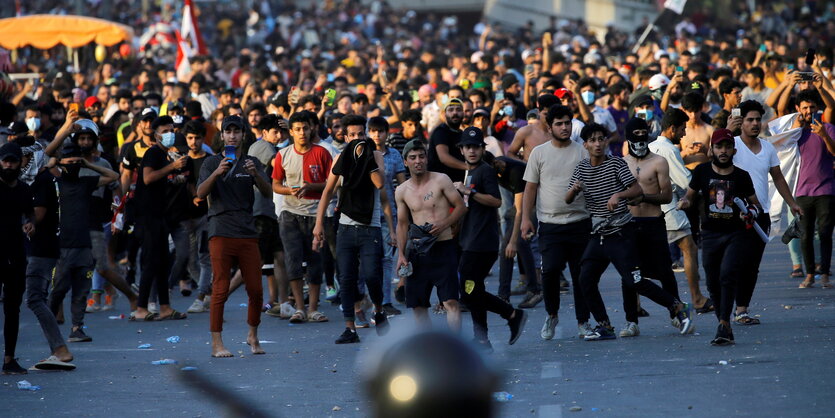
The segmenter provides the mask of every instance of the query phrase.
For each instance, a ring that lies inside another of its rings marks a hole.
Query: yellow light
[[[399,375],[392,379],[389,389],[393,398],[399,401],[404,402],[410,401],[416,395],[417,387],[415,380],[411,376],[405,375]]]

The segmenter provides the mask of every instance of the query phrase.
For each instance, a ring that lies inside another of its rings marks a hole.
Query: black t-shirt
[[[59,188],[60,248],[92,248],[89,225],[91,214],[92,194],[98,186],[99,177],[89,176],[83,176],[71,180],[64,177],[58,179]]]
[[[36,176],[35,180],[32,185],[32,192],[34,196],[33,202],[33,206],[45,208],[45,215],[41,222],[36,224],[35,231],[31,238],[31,256],[36,257],[41,257],[57,259],[60,255],[60,250],[58,234],[58,225],[59,221],[58,208],[58,199],[59,193],[57,180],[48,170],[44,170]]]
[[[17,181],[15,187],[10,187],[4,182],[0,180],[0,262],[24,257],[24,235],[22,231],[23,216],[33,217],[33,201],[31,189],[27,184],[21,181]]]
[[[756,194],[749,174],[736,166],[730,175],[719,175],[714,171],[710,162],[706,162],[699,165],[694,169],[689,187],[702,195],[703,208],[701,223],[701,229],[718,232],[729,232],[744,229],[746,224],[739,218],[740,209],[733,202],[734,198],[743,199],[747,205],[747,199]]]
[[[144,155],[150,148],[140,139],[123,145],[122,151],[121,162],[125,169],[134,170],[139,170]]]
[[[204,154],[204,156],[196,159],[192,158],[189,158],[187,164],[187,168],[192,174],[189,178],[189,182],[194,188],[195,194],[197,187],[197,179],[203,164],[209,156],[208,154]],[[196,206],[192,202],[187,213],[187,219],[199,218],[207,214],[208,210],[208,205],[206,200],[205,200]]]
[[[190,184],[196,184],[196,173],[191,170],[191,165],[187,163],[183,169],[173,171],[163,180],[167,182],[166,189],[166,219],[174,225],[184,220],[188,219],[193,205],[193,193]],[[167,163],[174,160],[180,154],[173,154],[169,151]]]
[[[118,181],[110,184],[99,187],[92,193],[91,208],[91,213],[89,227],[90,231],[102,231],[103,224],[111,221],[112,217],[111,203],[112,201],[112,190],[118,186]],[[103,158],[98,158],[92,163],[112,170],[112,166],[110,162]],[[99,179],[99,174],[91,169],[82,168],[80,176],[91,176]]]
[[[433,131],[429,141],[429,146],[427,152],[428,162],[427,167],[429,171],[437,172],[447,174],[453,182],[457,182],[464,181],[464,170],[455,169],[448,167],[441,162],[438,156],[436,149],[437,145],[447,145],[449,153],[452,157],[464,162],[464,157],[457,145],[460,140],[461,131],[454,130],[444,123],[440,125]]]
[[[137,177],[135,195],[137,206],[137,218],[144,218],[162,219],[166,217],[167,213],[167,179],[161,179],[150,184],[144,184],[144,169],[147,167],[155,171],[161,169],[169,164],[168,156],[159,146],[153,146],[146,151],[137,170]]]
[[[229,171],[215,181],[213,189],[207,198],[209,206],[208,219],[209,237],[218,236],[230,238],[257,238],[258,236],[253,215],[255,178],[246,172],[244,168],[246,159],[251,161],[255,164],[257,175],[263,175],[264,167],[254,156],[242,155]],[[224,155],[214,155],[205,159],[199,174],[198,185],[207,180],[218,167]]]
[[[498,212],[496,208],[483,205],[470,196],[468,200],[468,210],[463,220],[459,241],[462,249],[466,251],[488,252],[497,251],[499,244]],[[468,178],[465,183],[478,194],[490,195],[500,200],[498,179],[494,169],[482,161],[479,166],[468,171]]]
[[[497,160],[504,162],[506,167],[503,174],[498,179],[499,185],[515,194],[519,193],[523,193],[526,183],[523,178],[526,167],[526,163],[525,162],[502,156],[497,158]]]

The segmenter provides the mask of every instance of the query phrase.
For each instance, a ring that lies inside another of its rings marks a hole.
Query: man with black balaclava
[[[669,173],[669,167],[665,158],[649,151],[649,126],[645,119],[634,117],[626,123],[624,131],[628,146],[628,153],[624,158],[632,174],[637,180],[644,193],[628,202],[634,228],[641,273],[646,277],[661,281],[663,290],[679,301],[679,295],[667,242],[666,226],[660,205],[669,203],[672,198],[672,186]],[[620,332],[621,337],[639,336],[637,294],[633,289],[623,288],[624,308],[627,324]],[[676,317],[671,310],[671,319]],[[689,332],[695,331],[691,326]]]

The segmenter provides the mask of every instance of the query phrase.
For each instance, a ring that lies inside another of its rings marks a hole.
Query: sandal
[[[181,313],[175,310],[173,310],[171,314],[164,317],[160,316],[158,316],[156,320],[158,321],[169,320],[183,320],[187,318],[187,314]]]
[[[790,278],[798,279],[799,278],[803,278],[804,276],[803,270],[799,268],[793,270],[790,275]]]
[[[743,312],[735,315],[735,323],[742,325],[756,325],[760,324],[760,320],[756,318],[750,317],[748,312]]]
[[[696,312],[699,314],[703,314],[707,313],[712,312],[716,309],[715,308],[713,301],[709,298],[708,297],[702,306],[703,307],[696,308]]]
[[[825,280],[827,281],[821,281],[821,288],[827,288],[825,289],[832,288],[833,288],[833,285],[830,280]]]
[[[298,310],[296,310],[292,316],[290,318],[289,322],[294,324],[298,323],[302,323],[306,321],[307,319],[305,314],[304,311]]]
[[[805,280],[799,284],[798,288],[813,288],[814,286],[814,281],[807,281]]]
[[[159,315],[159,314],[153,312],[149,312],[144,318],[137,318],[137,320],[152,321],[156,321]]]
[[[307,322],[328,322],[329,320],[327,316],[326,316],[322,313],[318,311],[312,311],[308,316]]]

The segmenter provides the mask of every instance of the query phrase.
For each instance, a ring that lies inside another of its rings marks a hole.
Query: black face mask
[[[81,147],[81,151],[83,155],[87,156],[92,155],[92,154],[95,149],[95,147]]]
[[[732,166],[733,164],[733,158],[727,160],[729,161],[722,163],[715,155],[712,159],[712,164],[720,168],[728,168]]]
[[[0,179],[7,183],[10,183],[16,180],[19,176],[21,171],[20,168],[14,169],[6,168],[4,169],[0,169]]]

